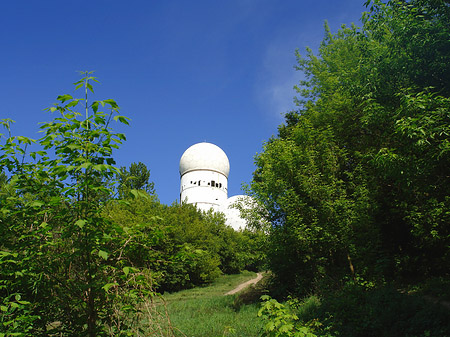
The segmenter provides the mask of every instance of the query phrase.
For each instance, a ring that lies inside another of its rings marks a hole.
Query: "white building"
[[[245,228],[246,224],[245,220],[241,218],[237,209],[232,206],[242,197],[244,199],[249,197],[243,196],[234,196],[228,199],[228,177],[230,170],[230,166],[228,158],[224,151],[214,144],[204,142],[193,145],[186,150],[181,157],[179,166],[180,178],[180,202],[184,202],[192,204],[196,204],[199,209],[206,211],[212,208],[216,211],[223,212],[227,219],[227,224],[237,230]]]

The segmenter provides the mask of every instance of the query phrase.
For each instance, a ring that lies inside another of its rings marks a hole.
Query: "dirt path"
[[[239,286],[232,290],[226,293],[225,295],[232,295],[242,290],[248,286],[252,284],[256,284],[258,282],[262,279],[262,273],[257,273],[257,274],[256,278],[250,280],[239,285]]]

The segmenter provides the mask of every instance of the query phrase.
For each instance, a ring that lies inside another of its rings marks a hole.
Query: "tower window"
[[[215,182],[213,179],[211,182],[211,186],[214,187],[215,187]]]
[[[201,185],[201,181],[198,181],[198,185],[200,186]]]

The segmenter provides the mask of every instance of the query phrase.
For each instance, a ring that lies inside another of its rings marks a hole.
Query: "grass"
[[[166,309],[176,336],[214,337],[219,336],[244,336],[254,337],[260,334],[263,322],[256,316],[259,309],[259,304],[242,305],[239,309],[234,309],[233,304],[237,295],[223,295],[227,292],[233,289],[242,283],[256,277],[256,274],[251,272],[244,272],[237,275],[223,275],[212,284],[208,286],[191,289],[169,294],[164,294],[163,297],[166,302]]]

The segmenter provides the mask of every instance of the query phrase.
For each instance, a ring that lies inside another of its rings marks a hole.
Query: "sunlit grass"
[[[242,283],[256,277],[256,274],[251,272],[245,272],[238,275],[225,275],[221,277],[209,286],[180,291],[175,293],[162,295],[165,301],[171,324],[175,331],[176,336],[214,337],[215,336],[258,336],[261,330],[262,322],[257,316],[259,308],[259,304],[244,305],[238,310],[233,309],[233,303],[236,295],[223,295],[227,292],[233,289]]]

